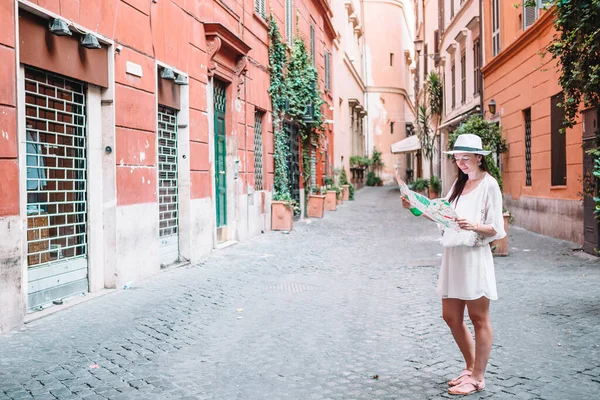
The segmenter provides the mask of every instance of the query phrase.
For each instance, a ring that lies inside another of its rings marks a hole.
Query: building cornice
[[[399,94],[407,98],[408,99],[409,97],[408,92],[403,88],[394,87],[388,86],[369,86],[366,88],[366,92],[371,93],[386,93]]]
[[[484,76],[494,71],[503,65],[509,59],[525,48],[526,46],[540,37],[540,31],[552,28],[555,15],[555,8],[552,8],[545,13],[515,41],[488,62],[481,70]]]
[[[365,85],[354,65],[350,60],[350,59],[347,53],[344,53],[344,57],[343,58],[344,62],[350,71],[352,76],[359,86],[362,92],[365,92]]]

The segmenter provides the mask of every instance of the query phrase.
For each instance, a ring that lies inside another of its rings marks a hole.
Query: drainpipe
[[[480,51],[479,58],[480,74],[478,78],[479,82],[480,98],[480,109],[483,116],[485,117],[484,99],[483,76],[481,70],[483,67],[484,42],[483,21],[483,16],[482,12],[483,4],[483,0],[478,0],[479,11],[479,15],[480,19],[479,24],[479,33]]]

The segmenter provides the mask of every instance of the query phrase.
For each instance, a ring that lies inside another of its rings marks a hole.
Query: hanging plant
[[[284,72],[286,67],[287,59],[286,46],[283,41],[277,24],[272,14],[269,18],[269,59],[270,81],[269,93],[271,98],[273,118],[274,152],[274,185],[273,200],[280,201],[288,201],[293,207],[294,203],[290,191],[288,175],[288,165],[287,161],[290,156],[290,150],[287,143],[287,139],[283,124],[287,94],[287,89]]]
[[[548,52],[559,62],[561,74],[559,78],[559,83],[563,90],[563,99],[561,106],[565,112],[565,119],[563,123],[563,133],[566,128],[572,128],[577,122],[577,117],[582,103],[587,107],[596,107],[600,118],[600,0],[556,0],[552,3],[556,15],[554,25],[557,32],[552,43],[547,48]],[[594,161],[594,166],[592,174],[595,178],[594,190],[587,194],[592,196],[596,204],[596,218],[600,220],[600,199],[597,195],[597,188],[600,181],[600,131],[596,131],[595,148],[588,150]]]

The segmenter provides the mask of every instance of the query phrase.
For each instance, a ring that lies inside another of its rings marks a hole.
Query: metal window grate
[[[254,141],[254,158],[255,190],[264,190],[263,171],[263,146],[262,133],[263,129],[262,124],[263,120],[264,112],[260,111],[256,111],[255,114]]]
[[[178,187],[177,122],[177,110],[163,106],[159,106],[158,111],[158,147],[159,161],[158,165],[159,171],[159,235],[162,238],[178,234]]]
[[[57,261],[85,257],[87,252],[87,205],[86,116],[85,84],[43,71],[31,68],[25,68],[26,150],[27,180],[27,217],[28,267],[37,266]]]
[[[462,53],[461,58],[461,104],[464,104],[466,101],[466,53]]]
[[[525,128],[525,151],[526,173],[526,186],[532,186],[531,169],[531,109],[524,110]]]

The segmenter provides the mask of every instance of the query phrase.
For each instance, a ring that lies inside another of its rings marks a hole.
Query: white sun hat
[[[491,151],[483,150],[481,138],[479,136],[472,134],[460,134],[457,138],[451,151],[444,151],[443,153],[447,154],[466,153],[478,154],[483,155],[487,155],[491,153]]]

